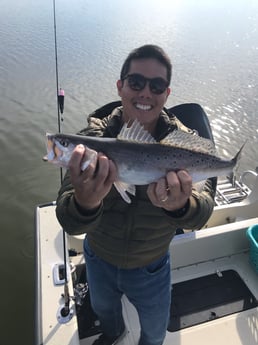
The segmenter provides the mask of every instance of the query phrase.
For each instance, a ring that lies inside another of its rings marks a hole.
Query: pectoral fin
[[[86,152],[83,160],[81,165],[81,169],[82,171],[86,170],[91,163],[93,163],[93,165],[96,165],[97,157],[98,155],[96,151],[91,149],[87,147],[86,148]]]
[[[115,187],[120,194],[123,199],[128,203],[131,203],[131,200],[127,193],[127,192],[133,195],[135,195],[135,187],[134,185],[130,185],[119,181],[116,181],[114,184]]]

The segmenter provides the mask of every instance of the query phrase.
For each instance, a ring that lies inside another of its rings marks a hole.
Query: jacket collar
[[[168,133],[176,129],[177,127],[175,117],[174,115],[168,115],[164,108],[164,110],[160,113],[160,116],[158,120],[155,132],[153,136],[158,141],[162,140]],[[106,135],[110,136],[111,137],[117,137],[123,125],[122,117],[123,107],[121,106],[115,108],[110,115],[107,116],[106,121],[107,119]]]

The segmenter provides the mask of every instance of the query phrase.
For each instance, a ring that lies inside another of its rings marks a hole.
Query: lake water
[[[172,58],[173,67],[172,93],[166,106],[187,102],[201,103],[209,116],[219,154],[229,158],[234,155],[244,141],[248,139],[238,172],[258,167],[258,1],[190,0],[132,0],[128,1],[114,0],[56,0],[59,85],[65,89],[65,110],[62,132],[74,132],[85,126],[87,114],[105,103],[118,99],[115,85],[124,59],[132,49],[143,44],[152,43],[162,46]],[[0,0],[0,116],[1,208],[0,227],[1,231],[0,260],[1,284],[0,302],[1,310],[0,345],[33,344],[33,318],[34,296],[33,289],[34,267],[34,210],[36,205],[55,199],[60,182],[58,169],[40,160],[45,153],[45,131],[57,132],[57,121],[53,15],[53,0]]]

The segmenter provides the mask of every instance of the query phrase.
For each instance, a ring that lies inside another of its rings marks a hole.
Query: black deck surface
[[[228,315],[256,307],[258,305],[257,301],[237,272],[233,270],[228,270],[217,274],[213,274],[198,278],[174,284],[172,291],[172,300],[169,327],[168,325],[168,331],[172,332],[195,325],[216,319]],[[102,331],[97,323],[96,325],[97,318],[90,305],[90,294],[88,293],[82,306],[77,307],[77,316],[80,339],[100,333]],[[85,265],[79,265],[77,268],[77,282],[86,282],[86,274]]]
[[[226,270],[217,275],[217,273],[194,279],[178,283],[173,285],[172,294],[171,314],[168,330],[172,332],[195,325],[216,319],[228,315],[256,307],[258,305],[257,301],[237,272],[233,270]]]

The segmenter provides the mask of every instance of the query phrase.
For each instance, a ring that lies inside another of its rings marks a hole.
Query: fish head
[[[67,167],[73,151],[75,147],[75,145],[68,139],[64,137],[47,133],[46,135],[47,139],[47,155],[42,160],[47,161],[65,168]]]
[[[81,161],[81,171],[85,170],[91,163],[96,167],[97,161],[97,157],[98,155],[96,151],[91,149],[85,145],[79,143],[78,141],[74,142],[70,137],[63,134],[59,134],[53,135],[47,133],[47,155],[42,160],[47,161],[62,167],[67,168],[73,152],[75,148],[78,144],[83,145],[85,151],[83,157]]]

